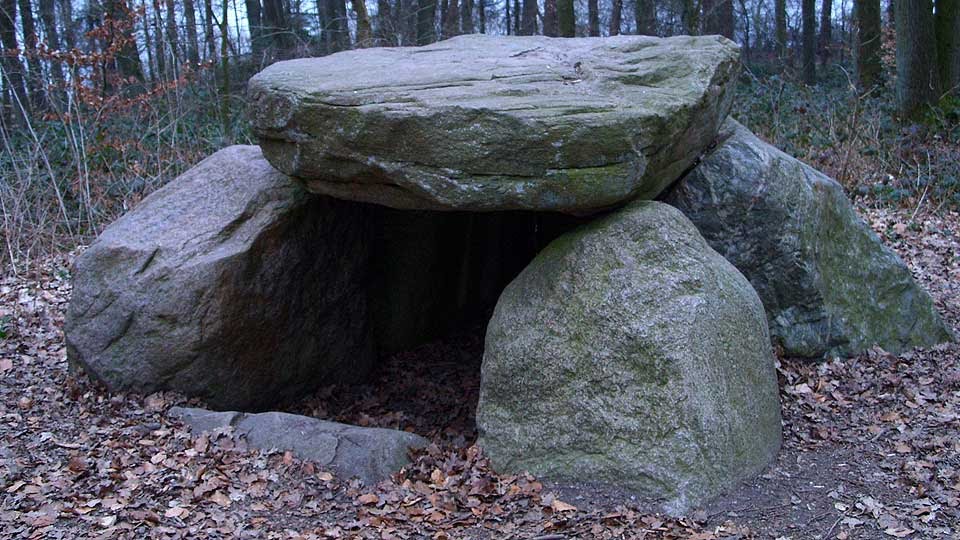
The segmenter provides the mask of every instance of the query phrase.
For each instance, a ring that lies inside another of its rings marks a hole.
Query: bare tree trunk
[[[24,49],[26,54],[28,70],[26,81],[32,106],[36,108],[43,108],[46,100],[44,76],[41,62],[37,52],[38,38],[30,0],[19,0],[20,16],[24,39]]]
[[[831,55],[832,41],[832,0],[822,0],[818,51],[821,57],[821,62],[826,63],[829,59]]]
[[[742,55],[745,60],[751,57],[751,50],[752,43],[751,39],[752,26],[750,13],[745,0],[740,0],[739,2],[744,34],[743,41],[743,51]]]
[[[600,37],[599,11],[598,0],[588,0],[588,34],[592,37]]]
[[[187,57],[194,67],[200,63],[198,37],[196,15],[196,10],[194,0],[183,0],[183,7],[185,19],[187,42]]]
[[[513,0],[513,9],[514,33],[517,35],[522,35],[520,20],[521,20],[520,13],[521,13],[520,4],[520,0]],[[505,0],[509,2],[511,0]]]
[[[178,31],[175,7],[175,0],[166,0],[166,30],[167,40],[171,53],[171,60],[174,79],[179,77],[180,52]]]
[[[76,41],[75,24],[73,19],[72,0],[59,0],[58,6],[62,28],[62,36],[66,45],[67,49],[71,50],[76,47]]]
[[[609,35],[613,36],[621,34],[622,10],[622,0],[612,0],[611,18],[610,21]]]
[[[557,11],[558,33],[559,37],[574,37],[576,32],[575,23],[575,9],[573,0],[556,0]]]
[[[161,82],[153,52],[150,29],[150,25],[148,20],[145,0],[141,0],[141,9],[144,14],[141,21],[144,36],[145,48],[147,56],[147,67],[150,75],[149,80],[155,86]]]
[[[29,98],[25,84],[23,66],[17,53],[19,49],[17,37],[16,19],[17,7],[16,0],[1,0],[0,5],[0,42],[3,48],[3,54],[0,58],[2,62],[3,74],[6,83],[4,87],[13,89],[6,98],[10,100],[9,105],[10,109],[7,116],[12,119],[25,120],[20,113],[25,112],[29,114],[30,110]]]
[[[486,0],[478,0],[479,29],[481,34],[486,34]]]
[[[777,58],[784,62],[787,58],[787,25],[786,0],[775,0],[775,35],[777,51]]]
[[[459,19],[458,0],[447,0],[446,4],[447,7],[443,15],[443,25],[442,27],[444,39],[455,36],[459,34]]]
[[[699,7],[696,0],[682,0],[681,7],[681,18],[685,34],[694,35],[698,34],[699,22]]]
[[[557,8],[557,0],[544,0],[543,29],[543,35],[550,37],[559,37],[559,28]]]
[[[162,37],[162,23],[159,0],[152,0],[153,12],[153,31],[155,56],[157,65],[157,73],[155,79],[159,81],[168,75],[166,68],[166,50],[164,46],[164,41]],[[147,46],[151,45],[147,42]]]
[[[286,6],[282,0],[263,0],[261,13],[262,35],[264,46],[268,44],[274,50],[274,56],[285,57],[292,47],[289,32],[289,26],[287,20]]]
[[[805,83],[811,85],[816,84],[816,7],[815,0],[802,0],[802,55],[803,77]]]
[[[220,108],[223,136],[226,141],[230,141],[230,81],[229,58],[229,38],[228,15],[228,0],[222,0],[221,18],[220,22],[221,42],[220,54],[221,74]]]
[[[472,0],[461,0],[462,2],[460,10],[461,20],[461,28],[463,33],[468,34],[474,33],[473,16],[473,4]]]
[[[703,0],[702,4],[703,14],[703,26],[705,34],[719,34],[733,40],[734,23],[733,0]]]
[[[956,0],[936,0],[936,15],[935,20],[937,44],[937,55],[939,63],[939,72],[941,87],[944,92],[957,94],[960,90],[960,37],[960,2]]]
[[[261,56],[266,47],[262,17],[262,8],[259,0],[245,0],[245,5],[251,44],[251,50],[255,58]],[[325,29],[321,26],[321,34]]]
[[[206,60],[214,61],[216,54],[216,50],[214,32],[213,21],[214,17],[212,5],[212,0],[203,0],[204,6],[204,39],[206,43],[207,53]]]
[[[861,91],[867,91],[881,82],[882,67],[880,55],[881,51],[881,9],[879,0],[856,0],[854,9],[857,23],[856,34],[856,56],[858,83]]]
[[[895,10],[897,34],[896,44],[897,86],[898,103],[901,114],[905,119],[917,119],[922,115],[927,106],[936,104],[940,96],[940,86],[934,25],[933,6],[931,0],[896,1]]]
[[[387,46],[395,44],[392,33],[392,24],[393,16],[391,6],[389,0],[377,0],[377,31],[376,33],[378,45]]]
[[[643,35],[656,36],[656,14],[654,0],[635,0],[635,22],[638,35]]]
[[[118,49],[116,62],[120,75],[128,81],[132,79],[141,82],[145,80],[136,39],[134,35],[133,19],[133,13],[127,4],[127,0],[107,0],[106,7],[108,16],[119,24],[108,38],[107,46],[112,49]]]
[[[510,35],[514,32],[511,32],[512,25],[511,12],[511,4],[510,0],[505,0],[505,15],[506,31],[506,35]]]
[[[537,26],[538,5],[537,0],[523,0],[523,9],[521,14],[520,35],[537,35]]]
[[[352,6],[356,16],[357,26],[356,46],[359,48],[369,47],[374,45],[371,24],[364,0],[351,0]]]
[[[417,45],[426,45],[436,41],[436,0],[418,0],[417,21]]]
[[[61,46],[58,27],[57,28],[54,0],[39,0],[39,13],[45,36],[46,46],[54,50],[59,50]],[[49,65],[52,81],[57,88],[57,98],[61,103],[64,98],[63,89],[65,81],[62,66],[60,61],[55,59],[51,59]]]

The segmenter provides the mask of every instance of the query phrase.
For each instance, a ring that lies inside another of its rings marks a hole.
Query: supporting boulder
[[[365,284],[367,254],[362,207],[308,194],[294,181],[270,167],[256,146],[233,146],[216,153],[150,196],[113,224],[77,259],[73,271],[74,288],[65,327],[69,359],[113,390],[155,391],[168,389],[203,398],[214,408],[258,409],[308,392],[320,384],[354,380],[363,376],[373,361],[374,349],[368,330]]]
[[[680,511],[730,488],[762,470],[775,456],[782,438],[776,373],[762,305],[747,280],[704,241],[693,225],[679,211],[658,202],[639,202],[564,235],[548,245],[503,292],[487,330],[477,420],[481,445],[502,471],[528,470],[546,478],[592,480],[622,486],[665,500],[668,510]]]
[[[717,147],[663,199],[690,218],[712,247],[734,264],[750,281],[764,303],[773,340],[789,356],[818,358],[827,355],[852,355],[877,345],[895,354],[917,346],[929,346],[953,339],[936,311],[928,294],[914,281],[907,267],[859,218],[837,182],[760,140],[743,126],[729,119],[721,130]]]

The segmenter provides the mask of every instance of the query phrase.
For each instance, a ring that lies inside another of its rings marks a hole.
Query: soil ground
[[[369,488],[343,480],[284,451],[252,451],[229,433],[198,435],[164,416],[170,405],[192,403],[174,394],[110,395],[85,377],[68,370],[61,328],[69,294],[69,256],[47,262],[37,273],[0,280],[0,538],[482,538],[583,538],[792,539],[960,539],[960,347],[954,344],[894,356],[876,348],[856,358],[809,363],[781,359],[779,365],[784,421],[784,446],[775,464],[761,477],[683,518],[666,517],[641,495],[591,483],[552,485],[525,474],[507,476],[494,473],[473,441],[483,331],[479,328],[389,359],[368,386],[324,388],[289,410],[355,424],[407,429],[431,438],[434,442],[391,480]],[[898,251],[934,297],[943,316],[960,330],[960,215],[918,216],[906,211],[860,209],[879,234]]]

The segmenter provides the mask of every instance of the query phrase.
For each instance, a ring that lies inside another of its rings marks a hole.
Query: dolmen
[[[226,147],[158,190],[105,231],[74,263],[74,289],[65,330],[70,361],[113,390],[177,390],[220,410],[263,411],[295,399],[322,385],[362,380],[384,354],[404,350],[472,321],[488,317],[477,416],[479,444],[502,473],[527,470],[548,479],[604,481],[658,500],[670,511],[683,512],[758,474],[774,459],[782,439],[774,352],[808,358],[854,355],[876,345],[894,353],[954,339],[900,259],[859,219],[837,183],[763,142],[729,117],[740,54],[733,42],[717,36],[574,38],[466,36],[421,47],[367,49],[276,63],[250,79],[250,115],[259,146]]]

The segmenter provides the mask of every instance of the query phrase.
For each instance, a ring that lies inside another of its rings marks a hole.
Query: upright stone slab
[[[113,390],[151,391],[169,389],[200,397],[216,408],[260,409],[311,390],[317,385],[361,378],[372,363],[374,349],[368,331],[365,280],[368,257],[362,207],[309,194],[299,184],[271,167],[256,146],[233,146],[216,153],[148,197],[111,226],[77,260],[74,267],[74,287],[65,328],[69,359]]]
[[[717,36],[566,38],[466,35],[423,47],[358,49],[324,57],[277,62],[253,77],[249,84],[253,128],[268,160],[281,171],[305,180],[310,190],[345,199],[372,202],[403,209],[453,209],[481,211],[523,209],[589,213],[635,197],[652,198],[682,174],[712,141],[732,102],[732,86],[739,67],[739,49],[733,42]]]
[[[528,470],[548,478],[598,481],[634,489],[644,495],[662,498],[670,511],[680,512],[758,473],[774,458],[781,440],[780,409],[774,363],[762,305],[747,280],[704,241],[694,226],[675,209],[658,202],[639,202],[560,237],[544,249],[503,292],[487,330],[477,420],[480,443],[500,471]]]
[[[852,355],[876,345],[895,353],[917,346],[928,346],[953,339],[926,293],[915,282],[906,266],[858,217],[839,183],[762,141],[732,119],[727,121],[721,131],[718,146],[663,199],[683,211],[696,225],[710,245],[735,265],[751,282],[765,305],[773,338],[788,356],[817,357],[831,354]]]

